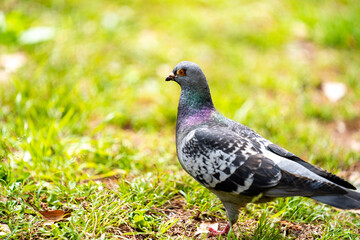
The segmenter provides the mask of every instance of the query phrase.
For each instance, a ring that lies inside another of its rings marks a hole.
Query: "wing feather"
[[[261,155],[249,140],[223,128],[199,128],[189,133],[183,140],[180,150],[179,158],[186,171],[198,181],[207,187],[220,191],[235,193],[237,194],[256,195],[260,193],[265,189],[275,186],[279,181],[281,177],[281,170],[273,161]]]
[[[303,160],[287,150],[280,147],[275,144],[268,144],[267,149],[276,154],[280,156],[288,159],[300,164],[314,173],[334,183],[346,188],[356,190],[356,189],[353,185],[341,178],[333,174],[328,172],[325,170],[311,164]]]

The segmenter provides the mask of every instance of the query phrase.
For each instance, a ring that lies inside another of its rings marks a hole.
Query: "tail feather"
[[[282,174],[279,183],[275,187],[271,188],[264,193],[265,196],[277,197],[300,196],[310,197],[314,196],[318,197],[319,196],[327,196],[331,195],[334,196],[338,196],[343,194],[347,194],[348,190],[334,183],[329,182],[325,180],[326,181],[321,181],[296,174],[290,173],[282,169]]]
[[[342,195],[342,194],[327,195],[319,196],[315,196],[311,197],[311,198],[326,204],[342,209],[360,209],[360,192],[356,192],[354,191],[348,190],[348,193]]]

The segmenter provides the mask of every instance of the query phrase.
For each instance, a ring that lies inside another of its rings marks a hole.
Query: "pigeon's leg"
[[[226,228],[225,226],[224,230],[220,231],[218,231],[210,227],[209,230],[210,234],[209,232],[209,236],[213,236],[224,235],[228,234],[229,231],[231,227],[230,228],[230,223],[227,223]]]
[[[235,203],[235,204],[231,201],[221,200],[226,210],[229,220],[228,224],[226,226],[223,231],[218,231],[212,228],[209,228],[209,235],[212,236],[224,235],[228,234],[231,228],[231,226],[237,222],[239,214],[239,205]]]

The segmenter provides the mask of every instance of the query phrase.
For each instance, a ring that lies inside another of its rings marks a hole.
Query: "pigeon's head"
[[[183,88],[201,88],[206,87],[206,89],[208,85],[206,79],[206,78],[200,67],[196,64],[188,61],[184,61],[179,63],[178,63],[173,70],[173,71],[166,79],[166,81],[171,81],[171,80],[176,82]]]

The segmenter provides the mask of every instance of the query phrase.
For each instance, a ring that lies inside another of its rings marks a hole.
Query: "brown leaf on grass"
[[[73,199],[77,202],[81,202],[85,200],[87,200],[85,199],[89,196],[83,196],[85,197],[80,197]]]
[[[60,221],[71,216],[71,211],[57,210],[47,210],[43,211],[38,211],[42,216],[43,218],[49,222],[55,222]]]
[[[45,221],[46,219],[45,225],[50,225],[54,223],[62,220],[71,216],[71,210],[66,210],[68,211],[62,210],[46,210],[40,211],[31,200],[34,199],[34,195],[32,199],[31,197],[23,201],[34,210],[40,214],[43,218]],[[46,198],[46,195],[43,195],[40,199],[40,201],[45,198]],[[39,203],[42,205],[47,208],[47,203],[41,204],[41,202]]]

